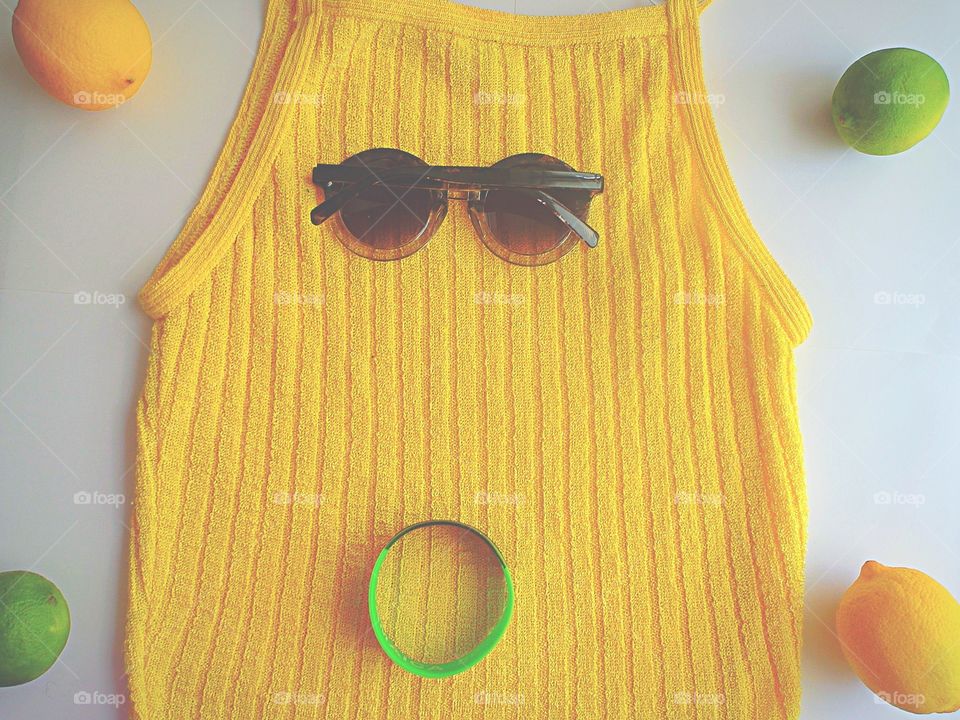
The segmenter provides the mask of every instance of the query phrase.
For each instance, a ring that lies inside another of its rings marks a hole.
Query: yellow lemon
[[[960,709],[960,605],[944,587],[924,573],[910,568],[888,567],[874,561],[868,561],[863,566],[859,576],[842,597],[836,616],[836,628],[845,657],[864,684],[884,700],[902,709],[919,714],[949,712]]]
[[[128,0],[20,0],[13,17],[13,36],[16,48],[29,74],[53,97],[65,103],[87,110],[101,110],[121,104],[138,91],[149,70],[152,58],[152,45],[149,29],[135,6]]]

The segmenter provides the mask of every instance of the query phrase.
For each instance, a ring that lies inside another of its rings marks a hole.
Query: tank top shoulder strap
[[[264,170],[271,165],[279,147],[278,139],[296,111],[296,103],[276,102],[275,98],[299,87],[306,67],[316,51],[314,40],[319,30],[323,0],[267,0],[263,32],[250,78],[225,142],[204,191],[173,243],[139,293],[140,304],[153,319],[160,319],[187,298],[212,272],[215,266],[230,248],[262,187]]]
[[[709,102],[693,102],[681,106],[691,131],[697,160],[705,175],[707,192],[711,203],[720,212],[733,246],[752,272],[786,331],[792,345],[799,345],[811,330],[812,318],[803,298],[777,263],[756,231],[747,213],[726,162]],[[677,90],[701,99],[710,96],[704,79],[699,14],[711,0],[666,0],[668,21],[674,39],[671,48]]]
[[[669,13],[678,19],[683,16],[690,17],[695,17],[701,13],[711,4],[713,0],[664,0],[664,3],[667,7]]]

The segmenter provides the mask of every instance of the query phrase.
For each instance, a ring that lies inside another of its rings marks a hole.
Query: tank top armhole
[[[229,250],[251,208],[259,188],[255,173],[272,162],[278,149],[276,140],[292,116],[291,104],[273,100],[285,88],[295,88],[307,65],[312,43],[299,40],[302,33],[318,32],[321,0],[268,0],[263,30],[250,75],[236,114],[204,190],[177,236],[138,294],[140,304],[150,317],[158,319],[168,314],[210,276],[218,263]]]
[[[708,97],[703,71],[699,16],[705,4],[697,5],[697,0],[668,0],[671,29],[671,59],[676,86],[701,101],[679,104],[691,132],[696,162],[700,163],[706,179],[706,186],[728,232],[736,245],[736,250],[761,285],[761,289],[794,348],[802,343],[812,328],[812,318],[804,299],[769,251],[749,217],[725,159],[710,104],[701,100]]]

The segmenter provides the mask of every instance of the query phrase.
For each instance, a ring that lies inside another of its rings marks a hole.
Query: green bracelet
[[[375,634],[385,653],[400,667],[418,676],[430,678],[444,678],[463,672],[479,662],[495,647],[505,632],[511,620],[514,603],[514,590],[512,578],[503,556],[492,540],[475,528],[457,521],[445,520],[419,522],[403,529],[387,542],[377,558],[372,571],[369,585],[368,600],[370,619]],[[392,546],[405,535],[415,530],[431,526],[454,526],[470,531],[486,543],[498,559],[503,573],[506,592],[506,601],[500,618],[488,634],[472,649],[464,655],[449,662],[435,664],[418,661],[404,654],[389,638],[383,628],[377,610],[376,592],[381,568]]]

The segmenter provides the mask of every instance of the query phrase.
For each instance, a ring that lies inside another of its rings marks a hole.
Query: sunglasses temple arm
[[[517,192],[527,195],[547,207],[547,209],[579,236],[591,249],[598,246],[599,235],[596,231],[553,197],[541,190],[518,189]]]
[[[341,209],[349,202],[356,198],[376,183],[378,179],[373,175],[347,187],[329,198],[325,198],[323,202],[312,210],[310,215],[313,225],[320,225]]]

